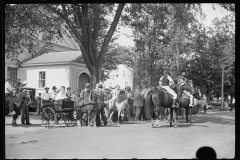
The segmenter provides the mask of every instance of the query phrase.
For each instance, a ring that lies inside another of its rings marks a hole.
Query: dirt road
[[[178,128],[169,127],[169,123],[160,122],[162,128],[151,128],[151,121],[141,122],[126,122],[119,126],[115,125],[98,127],[67,127],[64,125],[48,130],[40,126],[40,120],[31,120],[32,126],[26,126],[20,125],[16,128],[11,126],[11,119],[5,118],[6,122],[5,131],[5,157],[11,159],[15,158],[19,159],[23,158],[28,159],[32,159],[36,158],[41,159],[46,158],[51,159],[58,158],[65,159],[78,158],[76,159],[87,158],[99,159],[106,158],[151,158],[155,159],[164,158],[172,159],[177,158],[196,158],[196,151],[203,146],[209,146],[215,149],[218,158],[235,158],[235,111],[230,112],[225,112],[209,113],[206,115],[196,115],[192,117],[192,124],[185,123],[182,117],[178,120]],[[20,122],[18,118],[18,123]]]

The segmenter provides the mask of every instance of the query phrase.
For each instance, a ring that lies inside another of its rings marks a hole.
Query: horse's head
[[[31,92],[31,90],[24,90],[18,94],[17,95],[18,98],[22,100],[26,100],[25,99],[29,100],[28,104],[26,105],[28,105],[33,102],[34,98]]]

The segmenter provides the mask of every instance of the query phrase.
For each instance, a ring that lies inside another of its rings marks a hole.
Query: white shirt
[[[7,81],[6,80],[5,87],[5,93],[11,93],[6,89],[12,90],[11,84]]]
[[[64,92],[62,91],[60,91],[57,95],[55,99],[55,100],[62,99],[63,99],[67,98],[65,90]]]
[[[42,97],[43,100],[49,100],[50,98],[50,93],[43,92]]]
[[[50,99],[51,97],[54,101],[56,99],[57,93],[58,92],[51,92],[50,95]]]
[[[168,79],[170,84],[172,84],[174,82],[172,78],[168,75],[167,74],[167,79]],[[159,81],[159,84],[162,85],[162,80],[164,76],[162,76]]]

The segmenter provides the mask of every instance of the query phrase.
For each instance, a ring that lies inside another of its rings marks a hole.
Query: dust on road
[[[192,117],[192,124],[184,123],[186,122],[182,118],[178,119],[178,128],[169,127],[169,123],[160,122],[162,128],[151,128],[151,124],[150,121],[142,122],[126,122],[119,126],[115,125],[98,127],[67,127],[64,125],[48,130],[42,127],[39,120],[31,120],[32,126],[27,126],[20,125],[16,128],[10,127],[11,120],[6,120],[5,133],[5,154],[6,158],[24,158],[28,159],[39,158],[64,158],[68,159],[73,158],[95,158],[99,159],[104,158],[154,158],[152,159],[167,158],[171,159],[178,158],[196,158],[196,151],[203,146],[209,146],[215,149],[218,158],[235,158],[235,111],[233,112],[221,112],[204,115],[196,115]]]

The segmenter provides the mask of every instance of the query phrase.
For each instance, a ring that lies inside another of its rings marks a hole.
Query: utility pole
[[[222,67],[222,79],[221,92],[221,108],[224,109],[224,67]]]

